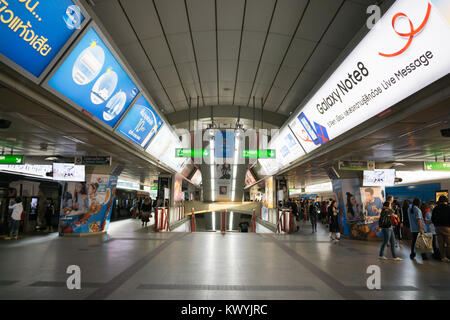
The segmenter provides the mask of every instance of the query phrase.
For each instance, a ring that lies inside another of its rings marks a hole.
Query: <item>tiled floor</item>
[[[112,223],[108,235],[80,238],[60,238],[56,234],[13,241],[0,240],[0,299],[212,299],[448,299],[450,295],[450,265],[430,260],[423,262],[420,257],[415,261],[409,260],[408,248],[402,248],[398,254],[406,260],[401,262],[379,261],[377,257],[380,243],[342,240],[340,244],[330,243],[326,230],[319,225],[319,233],[312,235],[308,224],[302,226],[301,232],[292,235],[250,234],[228,233],[153,233],[150,228],[142,229],[138,220],[126,220]],[[81,269],[81,290],[68,290],[66,284],[67,277],[66,270],[69,265],[78,265]],[[366,284],[369,275],[365,272],[370,264],[381,267],[381,290],[368,290]]]

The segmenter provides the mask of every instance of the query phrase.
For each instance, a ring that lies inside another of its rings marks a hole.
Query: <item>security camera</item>
[[[4,119],[0,119],[0,129],[8,129],[11,125],[12,122],[8,120]]]
[[[448,129],[442,129],[441,131],[441,135],[444,137],[450,137],[450,128],[446,128]]]

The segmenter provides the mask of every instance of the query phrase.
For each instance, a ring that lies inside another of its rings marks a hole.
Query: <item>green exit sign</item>
[[[450,162],[425,162],[424,167],[425,171],[450,171]]]
[[[176,148],[175,153],[175,157],[178,158],[183,158],[202,157],[208,157],[209,155],[209,150],[205,149],[201,149],[181,148]]]
[[[0,155],[0,164],[9,164],[22,165],[24,162],[24,156],[22,155]]]
[[[262,150],[254,149],[251,149],[247,150],[243,150],[242,156],[244,157],[242,158],[262,158],[260,159],[268,158],[272,158],[272,159],[276,158],[276,151],[272,149],[260,149]]]

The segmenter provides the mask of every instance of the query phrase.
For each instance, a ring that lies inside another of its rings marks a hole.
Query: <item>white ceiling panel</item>
[[[194,56],[191,39],[189,33],[179,33],[167,36],[169,45],[173,54],[174,59],[177,64],[189,62],[194,62]]]
[[[190,16],[191,27],[193,32],[200,31],[210,31],[215,30],[215,23],[216,25],[215,16],[215,1],[207,0],[187,0],[188,7],[188,11]],[[165,0],[167,2],[171,2],[166,0]]]
[[[218,46],[219,50],[218,51],[219,60],[233,60],[237,61],[239,52],[240,41],[241,31],[218,31],[218,40],[219,38]]]
[[[203,31],[201,32],[193,32],[192,34],[195,48],[198,61],[205,60],[216,60],[216,36],[215,31]]]
[[[143,46],[151,60],[154,67],[157,68],[165,67],[173,64],[168,47],[167,48],[167,43],[163,37],[159,37],[155,38],[152,38],[141,41]]]
[[[166,88],[172,87],[176,87],[180,85],[180,81],[178,77],[174,66],[173,65],[169,65],[161,68],[155,69],[158,74],[162,82]]]
[[[317,42],[325,31],[330,23],[331,20],[338,10],[341,4],[345,0],[315,0],[311,1],[304,18],[296,35],[296,38],[311,40]]]
[[[269,64],[278,65],[280,64],[287,49],[288,48],[291,37],[284,35],[270,33],[268,36],[266,46],[262,58],[262,62]]]
[[[235,60],[228,60],[226,61],[219,61],[219,67],[220,83],[225,82],[230,82],[232,83],[231,87],[230,85],[226,86],[229,87],[233,88],[236,75],[237,61]]]
[[[137,68],[138,71],[143,72],[147,71],[152,70],[151,66],[148,62],[147,56],[146,55],[139,42],[135,41],[137,42],[127,44],[119,47],[122,54],[126,57],[128,62],[133,66]]]
[[[162,36],[163,34],[160,23],[159,23],[152,1],[146,0],[127,0],[125,1],[121,0],[121,2],[127,15],[132,22],[134,28],[140,39],[144,39]],[[114,2],[113,0],[108,2]]]
[[[320,43],[314,53],[314,54],[305,66],[304,71],[317,74],[323,74],[330,66],[336,59],[341,51],[339,49],[325,45],[326,44]]]
[[[243,41],[241,51],[241,60],[250,61],[259,61],[260,56],[262,51],[266,34],[265,32],[254,32],[244,31],[243,36]]]
[[[241,0],[217,0],[217,5],[219,14],[218,17],[218,30],[230,30],[241,31],[243,14],[244,12],[244,6],[245,2]]]
[[[354,34],[353,30],[358,30],[365,25],[367,17],[366,12],[367,7],[350,1],[346,1],[341,9],[337,15],[335,21],[331,24],[330,28],[327,32],[322,41],[326,44],[342,49],[344,49],[348,42],[353,38]]]
[[[168,35],[180,33],[189,32],[188,23],[184,2],[183,0],[169,0],[171,1],[163,0],[155,0],[156,7],[160,17],[162,25],[167,36]]]
[[[244,29],[247,31],[253,31],[262,32],[266,33],[267,31],[274,8],[275,0],[247,0],[247,9],[245,22]]]
[[[278,0],[278,4],[275,13],[274,18],[270,32],[282,35],[292,36],[303,12],[305,10],[307,2],[306,0]]]

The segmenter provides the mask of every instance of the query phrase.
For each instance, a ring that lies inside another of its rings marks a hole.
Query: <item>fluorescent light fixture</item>
[[[396,171],[396,177],[402,179],[402,182],[395,185],[403,185],[407,184],[424,182],[428,181],[441,180],[439,181],[450,179],[450,172],[440,171]]]
[[[233,211],[230,212],[229,221],[229,230],[232,230],[233,224],[233,215],[234,215]]]
[[[210,138],[210,153],[211,173],[211,199],[214,203],[215,199],[215,170],[214,159],[214,155],[215,149],[214,151],[215,145],[214,138],[213,134]]]
[[[212,230],[215,231],[216,231],[216,212],[212,212]]]
[[[331,182],[327,182],[327,183],[318,184],[307,186],[306,185],[305,192],[305,193],[320,192],[329,192],[333,190],[332,188],[332,184]]]

